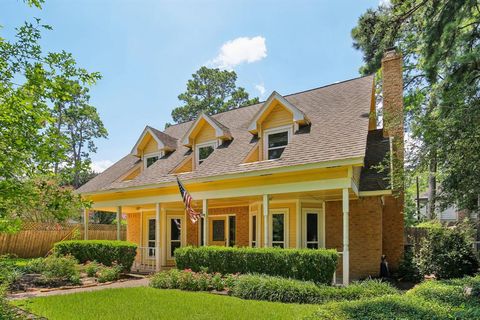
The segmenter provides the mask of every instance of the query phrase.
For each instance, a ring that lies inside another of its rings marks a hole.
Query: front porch
[[[342,254],[337,274],[344,284],[348,284],[351,277],[358,278],[378,274],[378,262],[382,253],[382,204],[380,196],[359,198],[353,189],[344,188],[331,190],[269,194],[254,196],[214,198],[194,202],[194,208],[206,216],[194,225],[186,214],[182,202],[178,201],[124,205],[115,207],[118,217],[123,213],[127,213],[127,240],[137,243],[139,248],[135,268],[148,271],[156,271],[174,266],[174,249],[187,245],[199,246],[204,245],[265,247],[300,248],[335,248]],[[356,240],[353,246],[355,266],[350,267],[351,240]],[[350,212],[353,204],[354,213]]]

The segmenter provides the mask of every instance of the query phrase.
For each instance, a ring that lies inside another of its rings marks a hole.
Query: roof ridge
[[[282,95],[283,97],[287,97],[312,91],[321,89],[336,85],[342,84],[347,82],[369,77],[374,76],[374,74],[368,74],[370,75],[361,76],[344,80],[337,82],[328,84],[297,92],[288,94],[286,95]],[[218,116],[216,115],[222,114],[240,109],[241,109],[254,106],[260,104],[266,103],[266,99],[257,103],[238,107],[233,109],[222,111],[212,115],[208,115],[209,117]],[[169,128],[188,123],[193,121],[195,120],[190,120],[188,121],[182,122],[170,125]],[[276,93],[276,90],[271,91],[275,91]]]

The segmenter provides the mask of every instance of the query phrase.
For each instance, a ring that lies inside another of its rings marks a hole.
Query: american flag
[[[177,181],[182,198],[189,216],[192,223],[196,223],[203,215],[195,211],[191,206],[192,198],[185,188],[177,176]]]

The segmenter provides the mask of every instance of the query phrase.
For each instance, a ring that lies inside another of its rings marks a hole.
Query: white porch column
[[[155,267],[156,271],[160,271],[161,269],[161,249],[160,242],[161,242],[160,238],[161,234],[160,232],[161,222],[160,224],[161,218],[161,207],[160,203],[156,203],[156,209],[155,230],[155,258],[156,262]]]
[[[207,243],[208,237],[208,201],[207,199],[203,199],[202,208],[202,212],[204,216],[203,233],[203,240],[204,246],[207,246],[209,244]]]
[[[121,225],[122,211],[122,207],[118,205],[116,214],[117,226],[117,240],[121,240]]]
[[[264,247],[268,247],[270,246],[269,239],[269,223],[268,219],[269,211],[269,196],[268,194],[264,194],[263,197],[263,214],[264,222],[263,221],[264,228]]]
[[[343,216],[343,285],[347,286],[349,283],[349,191],[347,187],[342,190],[343,196],[342,194]]]
[[[89,215],[89,209],[85,208],[84,211],[83,215],[84,233],[84,240],[88,240],[88,233]]]
[[[166,210],[164,206],[162,206],[160,210],[161,220],[160,236],[160,240],[161,254],[160,252],[161,258],[161,265],[166,267],[167,263],[167,228],[169,227],[167,224],[167,219]]]

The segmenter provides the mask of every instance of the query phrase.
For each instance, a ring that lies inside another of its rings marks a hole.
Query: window
[[[235,246],[236,242],[236,217],[234,216],[229,216],[228,219],[229,236],[228,239],[228,246],[232,247]]]
[[[196,152],[197,164],[199,165],[212,154],[218,143],[214,142],[207,142],[209,143],[200,144],[196,146]]]
[[[219,219],[217,220],[213,220],[212,223],[212,227],[213,231],[212,238],[213,241],[225,241],[225,220],[223,219]]]
[[[256,215],[252,215],[251,220],[251,247],[258,247],[257,242],[257,217]]]
[[[169,247],[168,255],[170,259],[174,258],[174,252],[176,249],[181,247],[181,239],[182,219],[180,218],[169,218],[170,223],[169,224],[169,244],[168,249]]]
[[[148,154],[144,156],[144,167],[147,168],[154,164],[157,161],[163,156],[162,153],[156,153],[154,154]]]
[[[151,257],[155,257],[156,243],[156,234],[155,230],[156,226],[156,220],[154,219],[148,219],[148,256]]]
[[[265,131],[265,158],[269,160],[276,159],[280,158],[283,152],[288,144],[290,140],[291,132],[291,126],[285,127],[268,130]]]
[[[276,247],[285,248],[285,214],[283,213],[273,213],[272,216],[272,247]]]

